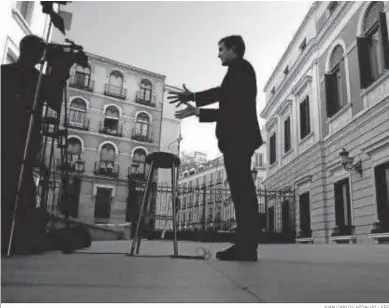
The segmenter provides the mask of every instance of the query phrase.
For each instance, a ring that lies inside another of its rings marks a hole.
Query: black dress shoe
[[[258,259],[257,253],[256,249],[247,251],[248,250],[242,250],[236,245],[234,245],[227,249],[216,253],[216,258],[221,261],[257,261]]]

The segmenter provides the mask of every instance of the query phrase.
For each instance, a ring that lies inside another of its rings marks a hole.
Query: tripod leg
[[[154,164],[155,163],[151,162],[151,165],[147,179],[146,186],[142,201],[141,208],[140,210],[135,233],[132,243],[130,251],[130,255],[133,256],[135,251],[136,246],[140,246],[140,242],[138,239],[139,227],[140,227],[144,209],[146,201],[146,198],[151,185],[150,186],[150,181],[151,181],[154,169]]]
[[[145,228],[145,224],[146,216],[150,209],[151,208],[152,196],[153,191],[150,189],[148,190],[147,201],[147,205],[145,209],[142,211],[144,211],[140,225],[139,230],[138,243],[136,249],[136,254],[140,254],[139,253],[141,242],[142,236],[144,233]]]
[[[172,171],[172,175],[171,173],[172,179],[172,205],[173,225],[173,243],[174,255],[178,255],[177,233],[176,230],[176,199],[176,178],[175,174],[176,170],[176,167],[173,163]]]

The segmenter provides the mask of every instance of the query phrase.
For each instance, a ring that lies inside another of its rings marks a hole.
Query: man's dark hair
[[[234,50],[238,57],[243,57],[245,52],[245,44],[242,37],[239,35],[231,35],[233,36],[228,36],[221,39],[218,44],[224,43],[225,47],[229,49],[234,48]]]
[[[44,43],[43,39],[35,35],[28,35],[24,37],[23,37],[19,44],[19,48],[21,52],[28,52],[29,49],[37,50],[42,49],[42,51],[44,47]]]

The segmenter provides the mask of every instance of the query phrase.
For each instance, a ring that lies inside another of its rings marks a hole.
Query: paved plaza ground
[[[171,241],[143,241],[139,256],[131,257],[124,255],[129,251],[128,241],[94,242],[91,247],[73,254],[65,254],[54,252],[31,256],[17,256],[2,259],[2,302],[169,302],[309,302],[328,303],[332,302],[365,303],[389,302],[389,245],[325,245],[273,244],[259,245],[259,262],[220,262],[215,259],[215,253],[229,244],[179,242],[179,253],[185,255],[195,255],[199,253],[198,247],[203,247],[211,250],[213,256],[208,260],[173,259],[168,256],[174,251]]]

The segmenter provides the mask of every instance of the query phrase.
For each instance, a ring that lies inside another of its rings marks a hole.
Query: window
[[[291,130],[290,117],[288,117],[284,122],[284,153],[287,153],[291,148]]]
[[[34,9],[34,1],[17,1],[16,6],[16,7],[27,23],[27,24],[31,25],[33,9]]]
[[[113,71],[110,75],[110,85],[118,88],[122,88],[123,86],[123,76],[120,72],[116,71]]]
[[[68,143],[68,151],[69,161],[74,161],[79,159],[81,155],[82,149],[81,141],[76,138],[69,138]]]
[[[105,118],[103,124],[103,131],[106,133],[113,134],[117,134],[119,131],[119,110],[114,106],[110,106],[106,109],[105,114]]]
[[[126,97],[127,89],[123,88],[123,83],[124,81],[122,73],[118,71],[112,71],[110,75],[109,82],[110,83],[105,85],[105,90],[104,94],[108,96],[110,96],[121,99],[125,99]]]
[[[375,179],[377,206],[378,219],[380,223],[381,227],[381,232],[389,232],[389,162],[385,163],[375,167]]]
[[[363,89],[368,87],[383,74],[385,69],[389,69],[389,46],[386,17],[384,11],[384,2],[380,1],[378,2],[372,2],[368,8],[365,15],[363,25],[363,36],[357,38],[357,42],[359,63],[361,88]]]
[[[344,52],[342,47],[338,44],[333,50],[330,59],[329,67],[330,71],[325,76],[326,100],[327,113],[327,117],[330,118],[340,110],[347,104],[347,98],[345,73],[345,65],[343,56]]]
[[[289,66],[286,66],[286,67],[283,72],[285,76],[289,73]]]
[[[302,234],[306,235],[310,234],[311,229],[311,225],[310,204],[310,197],[309,192],[305,192],[299,196],[299,202],[300,208],[299,212],[300,224],[300,229],[302,232]]]
[[[133,162],[134,168],[132,172],[135,174],[138,174],[145,175],[146,157],[146,152],[142,149],[138,149],[134,151]]]
[[[274,132],[272,136],[270,138],[270,165],[271,165],[276,162],[276,133]]]
[[[100,157],[102,161],[114,163],[115,159],[115,147],[111,144],[106,144],[102,147]]]
[[[258,167],[262,167],[263,165],[263,154],[259,153],[256,153],[255,156],[255,166]]]
[[[8,50],[6,58],[5,64],[9,64],[16,63],[17,61],[17,56],[10,50]]]
[[[300,104],[300,139],[302,139],[307,136],[310,132],[310,114],[309,101],[309,97],[306,97]]]
[[[73,83],[77,86],[83,88],[89,88],[91,85],[91,70],[90,66],[89,66],[85,68],[78,65],[77,64],[75,71],[74,78],[75,79],[70,81]]]
[[[141,82],[140,88],[141,90],[141,98],[142,100],[147,102],[151,102],[152,86],[151,82],[149,80],[145,79],[144,78]]]
[[[335,215],[336,225],[342,229],[346,226],[351,227],[352,223],[351,210],[350,193],[349,182],[348,178],[342,180],[337,182],[334,184],[335,202]]]
[[[86,121],[86,104],[84,100],[80,98],[76,98],[74,99],[73,99],[70,105],[69,116],[69,123],[70,123],[74,126],[78,126],[82,127]]]
[[[304,38],[304,39],[300,45],[299,48],[301,53],[302,52],[305,50],[306,46],[306,38]]]
[[[338,7],[339,3],[338,1],[331,1],[329,5],[328,6],[328,10],[331,16],[332,13],[333,15],[333,13],[336,9]]]
[[[146,138],[148,137],[149,133],[150,122],[149,117],[146,113],[141,113],[137,116],[136,123],[136,135],[139,136]]]

